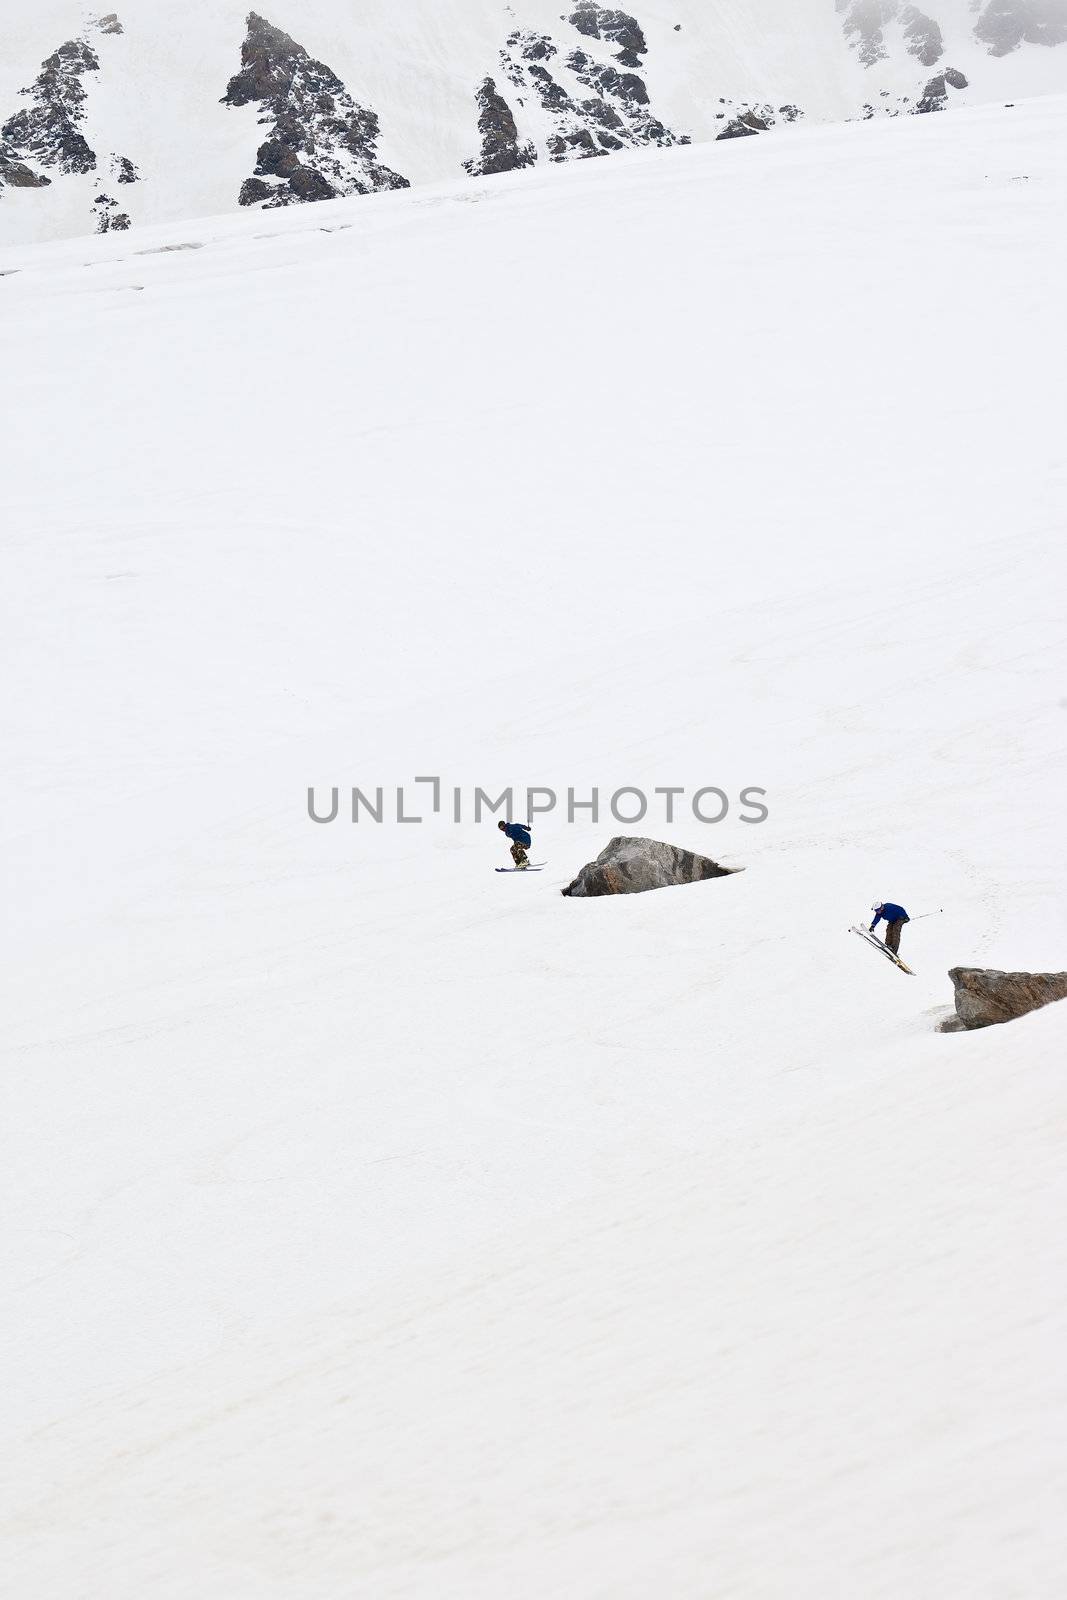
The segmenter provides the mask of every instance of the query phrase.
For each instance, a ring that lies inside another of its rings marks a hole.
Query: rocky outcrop
[[[717,120],[725,122],[725,127],[715,135],[717,141],[745,137],[769,130],[779,122],[792,123],[804,115],[798,107],[788,104],[776,108],[769,104],[738,103],[721,98],[719,103],[728,109],[716,114]]]
[[[943,54],[943,38],[939,24],[913,4],[900,5],[900,0],[836,0],[837,10],[844,13],[843,27],[846,37],[864,66],[871,67],[888,56],[884,29],[890,24],[899,24],[907,51],[926,66],[933,66]]]
[[[883,29],[885,25],[895,17],[899,8],[895,0],[836,0],[837,11],[845,13],[843,26],[846,37],[864,66],[871,66],[887,56]]]
[[[641,66],[641,57],[647,53],[648,47],[642,30],[636,19],[619,10],[608,9],[600,6],[593,0],[582,0],[567,19],[585,37],[612,42],[620,47],[616,57],[625,66],[635,68]]]
[[[131,225],[131,220],[128,214],[120,210],[117,200],[103,192],[94,199],[93,212],[97,219],[97,233],[106,233],[110,231],[127,231]]]
[[[5,185],[22,188],[32,188],[48,186],[51,180],[36,172],[22,160],[18,151],[0,137],[0,192]]]
[[[86,74],[99,72],[99,55],[84,36],[65,42],[44,61],[34,83],[20,93],[30,103],[6,119],[0,139],[0,187],[45,187],[52,181],[29,164],[56,168],[61,175],[81,175],[97,170],[97,156],[84,135],[87,93],[83,80]],[[119,182],[137,182],[137,171],[128,157],[111,155],[112,168]],[[121,34],[123,29],[113,13],[88,25],[103,34]]]
[[[649,838],[616,836],[595,860],[582,868],[578,875],[561,893],[568,897],[597,897],[607,895],[639,893],[726,876],[740,869],[724,868],[709,858]]]
[[[519,29],[508,35],[500,58],[503,77],[514,92],[509,104],[493,79],[486,79],[477,93],[482,153],[463,165],[471,172],[510,170],[515,165],[529,165],[542,154],[552,161],[597,157],[628,148],[689,143],[688,136],[676,134],[655,115],[644,78],[630,69],[638,64],[648,45],[635,19],[622,12],[582,3],[567,19],[590,44],[568,49],[549,34]],[[622,46],[606,60],[604,44]],[[530,119],[526,107],[536,107],[537,117]]]
[[[991,56],[1002,56],[1014,51],[1024,42],[1049,46],[1067,42],[1067,7],[1062,0],[989,0],[975,23],[975,35],[988,45]]]
[[[947,106],[949,97],[948,92],[949,88],[958,90],[968,87],[968,81],[963,74],[952,68],[948,68],[928,81],[922,96],[913,109],[918,115],[943,110]]]
[[[63,173],[84,173],[94,170],[97,158],[81,132],[86,94],[82,81],[83,74],[99,70],[99,61],[93,48],[82,38],[65,42],[42,63],[41,71],[31,87],[20,92],[32,103],[7,119],[2,128],[3,138],[24,157],[31,156],[43,166],[55,166]]]
[[[241,205],[261,204],[270,207],[408,187],[408,180],[377,161],[377,147],[381,129],[375,112],[357,103],[330,67],[312,58],[300,44],[253,11],[247,18],[247,33],[241,51],[241,69],[229,82],[222,104],[234,107],[255,103],[260,107],[259,122],[270,130],[258,150],[254,176],[243,183],[238,198]]]
[[[479,109],[478,128],[481,139],[481,151],[478,157],[464,162],[465,171],[474,176],[502,173],[530,166],[536,161],[536,153],[531,141],[520,141],[514,115],[491,77],[486,77],[476,93],[476,101]]]
[[[716,113],[717,120],[724,121],[725,125],[722,131],[715,135],[717,141],[745,137],[769,130],[779,122],[790,123],[799,119],[803,114],[798,107],[788,104],[776,108],[769,104],[760,105],[729,102],[722,98],[719,103],[730,108],[726,111]]]
[[[955,988],[955,1004],[959,1028],[976,1029],[1011,1020],[1053,1002],[1067,998],[1067,972],[1049,973],[1005,972],[994,969],[955,967],[948,972]]]
[[[943,53],[943,39],[940,27],[937,22],[922,12],[915,5],[906,5],[900,13],[900,19],[908,51],[927,67],[937,64]]]

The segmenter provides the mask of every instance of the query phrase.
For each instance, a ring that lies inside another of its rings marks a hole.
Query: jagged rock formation
[[[592,45],[566,46],[548,34],[527,30],[512,31],[500,55],[502,74],[514,92],[509,104],[492,78],[487,78],[477,92],[481,153],[463,165],[471,173],[500,172],[531,164],[542,154],[553,161],[594,157],[637,146],[689,143],[688,137],[674,133],[653,113],[645,80],[629,68],[638,65],[648,46],[636,19],[585,0],[565,19],[585,41],[595,41],[602,54],[596,54]],[[609,59],[603,59],[604,44],[622,47]]]
[[[898,0],[836,0],[837,11],[845,13],[843,25],[846,36],[864,66],[870,67],[888,55],[884,30],[889,23],[900,23],[907,50],[926,66],[934,65],[940,58],[943,51],[943,40],[939,24],[912,4],[901,5]]]
[[[949,88],[958,90],[968,87],[968,81],[964,75],[952,68],[946,70],[930,79],[925,87],[923,95],[914,108],[916,113],[921,114],[943,110],[947,106]]]
[[[997,970],[956,967],[948,971],[954,985],[958,1028],[976,1029],[1008,1021],[1053,1002],[1067,998],[1067,972],[1049,973],[1005,972]]]
[[[649,838],[616,836],[593,862],[583,867],[576,878],[560,892],[566,897],[595,897],[607,895],[638,893],[730,875],[739,869],[724,868],[709,858]]]
[[[99,71],[99,57],[87,38],[81,37],[65,42],[41,64],[41,71],[32,85],[20,93],[32,103],[6,119],[0,139],[0,191],[6,184],[16,187],[46,187],[52,180],[30,167],[30,160],[68,175],[83,175],[97,170],[97,156],[83,134],[87,92],[82,81],[85,74]],[[137,182],[138,173],[128,157],[111,155],[112,166],[119,182]],[[107,34],[122,34],[122,27],[114,13],[90,25]]]
[[[531,141],[520,141],[515,120],[510,108],[491,77],[487,77],[477,91],[476,100],[479,109],[478,128],[482,143],[480,156],[464,162],[464,169],[473,176],[502,173],[530,166],[536,161],[536,152]]]
[[[1023,42],[1050,46],[1067,42],[1067,7],[1062,0],[989,0],[975,24],[975,33],[979,40],[989,45],[989,54],[1001,56],[1016,50]]]
[[[648,48],[643,32],[636,19],[619,10],[606,9],[596,4],[594,0],[581,0],[574,12],[566,19],[584,36],[613,43],[620,46],[616,59],[629,68],[638,68]]]
[[[339,77],[280,29],[252,11],[247,18],[247,34],[241,50],[241,70],[230,79],[222,104],[236,107],[255,102],[260,105],[259,123],[270,127],[270,136],[258,147],[255,175],[244,182],[238,195],[240,205],[262,204],[269,207],[408,187],[408,180],[377,161],[378,116],[353,100]]]
[[[45,166],[54,166],[64,173],[85,173],[95,169],[96,157],[80,130],[86,93],[81,81],[84,73],[99,71],[99,61],[93,48],[83,39],[69,40],[43,62],[40,73],[31,88],[20,91],[33,102],[7,119],[2,128],[3,137],[23,156],[31,156]]]

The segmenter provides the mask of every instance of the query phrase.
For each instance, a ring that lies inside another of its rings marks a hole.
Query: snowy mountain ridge
[[[233,0],[196,0],[177,11],[140,0],[103,15],[73,0],[45,0],[0,25],[0,241],[23,242],[258,206],[270,207],[611,154],[629,148],[752,136],[801,117],[821,121],[933,112],[953,104],[1060,91],[1067,78],[1067,0],[930,0],[923,6],[892,0],[752,0],[748,5],[708,6],[704,0],[636,0],[624,9],[579,0],[419,0],[402,7],[374,0],[354,11],[334,0],[276,0],[263,14]]]

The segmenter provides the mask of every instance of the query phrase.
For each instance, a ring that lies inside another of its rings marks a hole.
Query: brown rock
[[[975,1029],[1011,1020],[1050,1003],[1067,997],[1067,972],[1051,973],[1004,972],[999,970],[957,967],[948,971],[955,988],[956,1013],[965,1029]]]

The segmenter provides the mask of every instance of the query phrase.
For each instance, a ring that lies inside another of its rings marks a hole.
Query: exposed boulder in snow
[[[536,153],[530,141],[520,141],[513,113],[491,77],[487,77],[476,92],[476,100],[479,110],[478,129],[481,139],[481,154],[463,163],[465,170],[474,176],[507,172],[532,165],[536,160]]]
[[[956,1013],[964,1029],[976,1029],[1011,1020],[1055,1001],[1067,998],[1067,972],[1051,973],[1002,972],[998,970],[957,967],[948,971],[954,985]]]
[[[239,204],[275,206],[409,187],[406,179],[377,161],[379,122],[376,113],[354,101],[339,78],[325,64],[310,57],[305,48],[253,11],[247,18],[247,34],[241,50],[241,70],[230,79],[222,104],[237,107],[253,102],[260,104],[260,123],[270,127],[270,135],[258,148],[255,175],[241,186]]]
[[[1067,42],[1067,7],[1062,0],[989,0],[976,22],[974,31],[979,40],[988,44],[990,55],[1001,56],[1016,50],[1023,42],[1050,46]]]
[[[583,867],[576,878],[561,892],[567,897],[595,897],[607,895],[638,893],[730,875],[737,870],[720,866],[711,859],[671,845],[643,837],[616,836],[594,861]]]

